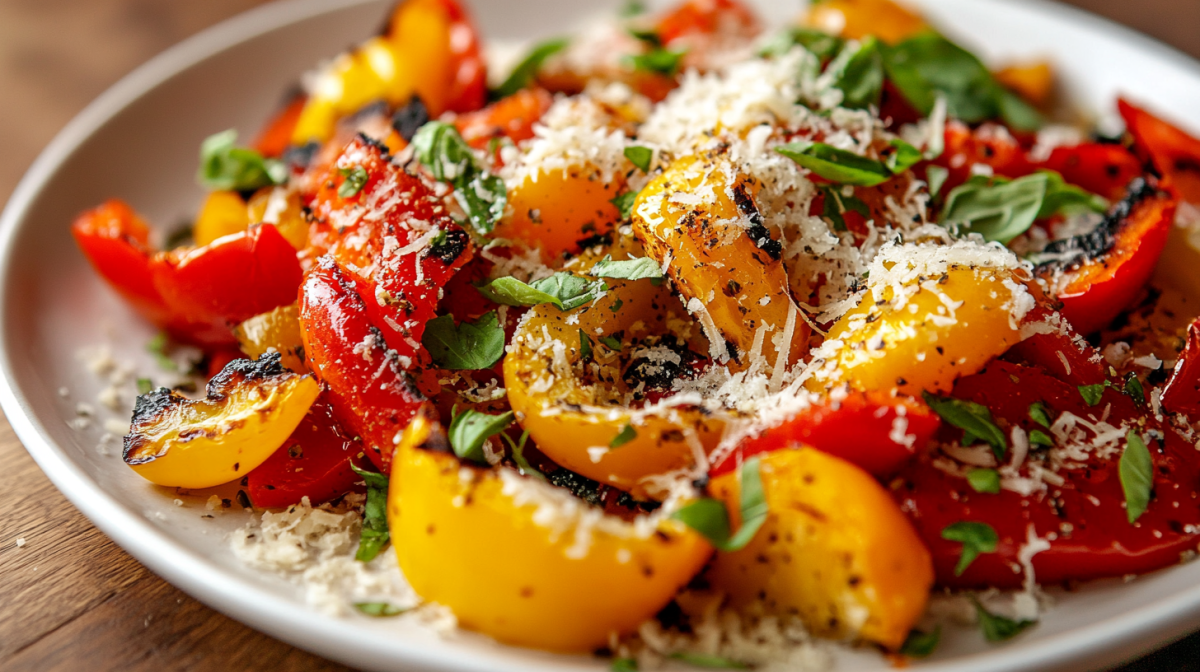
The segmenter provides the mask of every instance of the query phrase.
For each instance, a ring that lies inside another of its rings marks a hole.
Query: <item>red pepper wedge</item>
[[[1163,434],[1163,441],[1147,440],[1154,467],[1153,499],[1135,526],[1128,522],[1123,490],[1118,473],[1120,450],[1126,445],[1122,435],[1118,450],[1107,456],[1092,454],[1083,468],[1060,470],[1063,483],[1026,496],[1005,488],[996,494],[974,492],[965,479],[934,466],[931,455],[910,463],[894,481],[893,493],[932,552],[938,584],[956,588],[1017,588],[1024,580],[1019,551],[1028,543],[1029,528],[1050,547],[1031,556],[1037,582],[1047,584],[1141,573],[1178,563],[1183,553],[1195,550],[1200,537],[1200,509],[1197,505],[1196,484],[1200,482],[1200,453],[1168,425],[1157,423],[1129,397],[1114,389],[1105,389],[1099,405],[1090,408],[1077,387],[1031,366],[996,360],[980,373],[958,380],[953,397],[985,405],[1006,436],[1014,424],[1028,430],[1048,431],[1029,417],[1029,405],[1040,401],[1053,419],[1067,411],[1083,419],[1104,417],[1114,427],[1146,421],[1138,429],[1144,436],[1151,428]],[[961,521],[986,522],[1000,537],[995,552],[981,553],[959,577],[954,574],[963,546],[940,536],[947,526]],[[941,439],[956,443],[962,431],[944,426]]]
[[[332,408],[326,397],[322,395],[313,405],[304,419],[284,444],[264,462],[247,475],[247,493],[255,507],[284,507],[299,503],[306,496],[313,506],[329,501],[351,490],[362,478],[351,469],[352,464],[362,468],[366,461],[362,444],[343,430],[335,418]]]
[[[516,143],[534,137],[533,126],[545,113],[553,102],[553,98],[545,89],[524,89],[493,103],[482,109],[457,116],[453,122],[467,144],[477,149],[485,149],[493,139],[504,137]]]
[[[1161,394],[1161,406],[1169,412],[1182,414],[1191,420],[1200,419],[1200,318],[1189,325],[1185,345],[1177,361],[1174,369]]]
[[[940,419],[924,402],[906,397],[896,397],[876,392],[852,392],[848,397],[809,408],[781,424],[743,441],[709,472],[714,477],[729,472],[753,455],[806,445],[846,460],[878,477],[886,477],[893,474],[917,453],[924,450],[940,425]]]
[[[1131,304],[1153,273],[1164,248],[1175,216],[1176,204],[1174,199],[1156,190],[1146,181],[1139,178],[1130,187],[1130,196],[1113,208],[1096,230],[1078,237],[1052,243],[1045,250],[1049,252],[1082,250],[1083,254],[1067,265],[1049,264],[1039,267],[1039,275],[1058,288],[1055,298],[1062,303],[1061,314],[1080,333],[1089,334],[1101,329]]]
[[[96,272],[136,310],[147,320],[164,327],[171,322],[171,311],[153,283],[150,262],[149,227],[133,210],[129,205],[113,198],[98,207],[81,214],[72,225],[72,235]]]
[[[384,473],[390,473],[391,456],[399,435],[426,400],[410,380],[395,351],[389,349],[379,330],[371,322],[365,301],[356,290],[354,281],[327,255],[305,274],[299,301],[301,334],[306,358],[311,369],[328,388],[328,396],[339,420],[366,443],[368,458]]]
[[[1163,176],[1162,186],[1189,203],[1200,203],[1200,140],[1158,117],[1120,97],[1118,101],[1118,108],[1134,141],[1136,147],[1143,152]]]
[[[1113,144],[1084,143],[1077,145],[1055,147],[1047,159],[1037,163],[1036,167],[1052,170],[1060,174],[1066,182],[1114,201],[1122,199],[1129,184],[1144,173],[1141,161],[1125,147]]]

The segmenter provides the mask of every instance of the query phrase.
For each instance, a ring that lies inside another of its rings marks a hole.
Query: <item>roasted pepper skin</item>
[[[1163,187],[1189,203],[1200,203],[1200,140],[1122,97],[1118,101],[1118,108],[1134,141],[1135,146],[1144,158],[1152,164],[1163,177]]]

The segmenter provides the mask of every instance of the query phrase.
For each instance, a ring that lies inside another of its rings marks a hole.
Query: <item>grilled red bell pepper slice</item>
[[[945,472],[933,463],[933,456],[924,456],[906,466],[893,482],[893,493],[932,552],[938,583],[955,588],[1018,588],[1024,580],[1019,550],[1028,543],[1030,528],[1050,546],[1031,557],[1037,582],[1047,584],[1140,573],[1179,563],[1182,554],[1195,550],[1200,537],[1200,507],[1196,507],[1195,492],[1200,480],[1200,452],[1166,423],[1157,423],[1129,397],[1114,389],[1105,389],[1099,405],[1089,408],[1078,388],[1036,367],[996,360],[978,374],[959,379],[951,396],[987,406],[998,426],[1009,436],[1012,426],[1051,433],[1029,417],[1029,405],[1042,402],[1053,420],[1066,411],[1091,422],[1103,416],[1112,427],[1133,426],[1145,436],[1152,430],[1162,433],[1162,441],[1146,439],[1153,461],[1153,496],[1148,508],[1133,526],[1128,521],[1123,490],[1118,473],[1120,453],[1125,444],[1123,432],[1108,455],[1092,451],[1080,468],[1059,470],[1063,482],[1025,496],[1006,488],[995,494],[975,492],[964,478]],[[1000,541],[995,552],[980,554],[959,577],[954,574],[963,546],[940,536],[948,525],[965,521],[986,523],[996,531]],[[948,443],[958,443],[962,431],[944,425],[939,438]]]
[[[333,499],[353,489],[361,477],[352,470],[352,464],[362,468],[366,460],[362,444],[343,430],[335,418],[328,400],[323,396],[315,402],[304,419],[283,445],[268,459],[248,474],[247,489],[251,502],[257,507],[284,507],[299,503],[303,497],[308,497],[311,504],[316,505]]]
[[[494,138],[506,137],[515,143],[534,137],[533,126],[545,113],[553,102],[553,98],[545,89],[524,89],[495,102],[480,110],[460,115],[453,122],[466,142],[475,149],[485,149]]]
[[[1038,273],[1057,288],[1056,297],[1062,304],[1061,313],[1080,333],[1089,334],[1101,329],[1133,302],[1140,290],[1150,278],[1165,246],[1175,214],[1176,201],[1139,177],[1130,186],[1129,195],[1114,207],[1094,231],[1077,237],[1053,242],[1045,248],[1045,252],[1056,253],[1080,252],[1074,258],[1062,264],[1050,263],[1039,267]]]
[[[1168,411],[1182,414],[1190,420],[1200,419],[1200,318],[1189,325],[1185,345],[1176,363],[1175,367],[1162,392],[1161,399],[1162,407]]]
[[[842,458],[879,477],[888,477],[926,446],[940,425],[940,419],[922,401],[872,392],[852,392],[849,396],[838,401],[829,401],[805,410],[778,426],[743,441],[709,472],[714,477],[733,470],[746,459],[756,454],[805,445]]]
[[[330,256],[321,258],[305,275],[299,303],[301,334],[307,361],[316,375],[328,388],[328,396],[339,420],[366,443],[368,456],[382,473],[389,473],[392,453],[399,436],[426,399],[411,381],[397,353],[389,348],[380,331],[371,322],[366,302],[359,294],[352,279],[340,269]]]
[[[1186,201],[1200,204],[1200,140],[1122,98],[1118,100],[1118,107],[1137,148],[1142,151],[1163,176],[1162,186]]]
[[[146,319],[160,326],[170,324],[171,311],[153,283],[150,265],[149,227],[125,202],[114,199],[80,215],[72,225],[72,235],[96,271],[135,309]]]
[[[1141,161],[1125,147],[1113,144],[1083,143],[1078,145],[1055,147],[1046,160],[1036,163],[1036,167],[1052,170],[1060,174],[1066,182],[1113,201],[1123,198],[1130,183],[1144,173]]]

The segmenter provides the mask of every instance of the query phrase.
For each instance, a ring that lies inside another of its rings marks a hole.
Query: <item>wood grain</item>
[[[309,672],[348,669],[269,638],[210,609],[167,584],[124,553],[80,515],[46,479],[16,439],[6,421],[0,423],[0,531],[0,668],[8,671],[105,670],[205,671],[274,670]],[[53,134],[96,95],[153,54],[211,24],[257,4],[260,0],[0,0],[0,201],[6,200],[22,173]],[[1193,0],[1071,0],[1071,4],[1105,13],[1200,57],[1200,3]],[[1129,666],[1126,671],[1195,669],[1200,643],[1200,634]]]

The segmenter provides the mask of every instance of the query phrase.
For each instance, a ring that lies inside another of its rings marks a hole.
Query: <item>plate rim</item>
[[[91,522],[138,561],[175,586],[218,611],[299,648],[352,664],[388,668],[403,664],[431,670],[469,670],[481,672],[520,668],[504,665],[480,652],[463,650],[445,653],[380,637],[377,631],[342,629],[331,639],[328,621],[343,620],[295,608],[292,602],[262,588],[258,583],[231,573],[170,538],[144,517],[122,505],[68,457],[46,431],[14,379],[9,327],[0,328],[0,406],[19,440],[55,487]],[[279,0],[232,16],[168,48],[125,75],[77,114],[38,155],[15,187],[0,217],[0,316],[9,312],[14,245],[32,206],[63,165],[90,137],[144,94],[191,67],[231,47],[296,22],[382,0]],[[1200,585],[1123,614],[1016,648],[1003,648],[922,665],[917,669],[944,672],[967,669],[982,672],[1045,669],[1086,661],[1119,664],[1132,650],[1145,653],[1200,626]],[[1177,49],[1137,31],[1081,9],[1047,0],[982,0],[990,5],[1013,6],[1071,21],[1088,32],[1104,33],[1141,51],[1200,76],[1200,63]],[[937,0],[923,0],[920,4],[936,4]]]

